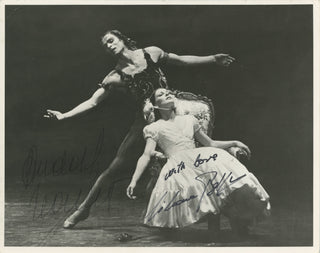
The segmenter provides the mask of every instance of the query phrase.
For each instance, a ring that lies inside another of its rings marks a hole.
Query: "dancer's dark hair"
[[[137,49],[137,45],[136,41],[135,41],[123,34],[118,30],[107,30],[109,31],[105,32],[101,39],[102,43],[104,44],[103,38],[108,34],[111,34],[117,37],[124,42],[125,46],[129,49],[131,50],[135,50]]]

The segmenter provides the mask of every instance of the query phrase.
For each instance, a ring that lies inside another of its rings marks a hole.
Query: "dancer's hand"
[[[136,196],[133,196],[133,192],[136,186],[136,182],[131,182],[127,188],[127,196],[131,199],[136,199]]]
[[[145,119],[149,124],[155,121],[154,109],[153,105],[150,101],[150,99],[146,99],[145,103],[143,107],[143,114]]]
[[[150,99],[146,99],[145,103],[143,107],[143,113],[145,114],[149,114],[154,111],[154,109],[153,105],[150,101]]]
[[[245,154],[248,158],[249,160],[251,156],[251,152],[248,146],[243,143],[239,141],[235,141],[235,146],[241,148],[241,149]]]
[[[235,62],[235,58],[234,58],[227,54],[215,54],[217,55],[213,55],[216,64],[221,66],[228,67],[234,60]]]
[[[50,119],[59,120],[65,119],[64,118],[64,117],[63,113],[62,113],[58,111],[51,110],[47,110],[47,115],[46,113],[43,117]]]
[[[162,153],[157,151],[153,151],[152,154],[152,156],[157,158],[160,159],[166,159],[166,156]]]

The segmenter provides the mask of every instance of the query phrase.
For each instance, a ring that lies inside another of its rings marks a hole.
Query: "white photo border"
[[[320,1],[314,0],[315,1],[276,0],[265,1],[255,0],[226,0],[222,1],[216,0],[197,1],[193,0],[177,1],[168,0],[156,1],[140,1],[134,0],[130,1],[104,0],[79,0],[77,1],[71,0],[0,0],[0,41],[1,45],[0,58],[0,78],[1,82],[0,89],[0,113],[1,117],[0,124],[1,133],[0,160],[1,167],[0,176],[0,201],[2,204],[0,210],[0,227],[1,231],[0,242],[0,252],[6,253],[19,252],[29,253],[40,252],[54,252],[61,251],[70,253],[74,252],[78,253],[85,252],[117,252],[122,253],[129,252],[162,252],[170,250],[176,252],[191,252],[197,250],[192,247],[175,247],[177,248],[164,247],[80,247],[4,247],[4,214],[5,200],[4,196],[5,172],[5,146],[4,142],[5,136],[5,56],[5,6],[10,5],[121,5],[204,5],[313,5],[313,46],[314,72],[313,81],[313,139],[314,143],[313,160],[314,158],[313,177],[313,197],[313,241],[314,243],[312,247],[213,247],[201,247],[201,251],[206,252],[229,252],[234,253],[239,251],[249,253],[258,251],[262,253],[267,252],[285,252],[296,253],[300,252],[309,253],[313,253],[320,252],[319,243],[319,215],[319,180],[320,176],[319,171],[319,138],[320,115],[319,112],[320,105],[319,72],[320,67],[319,64],[319,27],[319,5]]]

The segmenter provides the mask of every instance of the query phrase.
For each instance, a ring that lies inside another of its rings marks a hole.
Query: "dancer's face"
[[[174,108],[174,96],[171,91],[170,91],[166,89],[162,89],[162,88],[156,90],[154,95],[155,97],[155,105],[161,108]]]
[[[109,33],[105,35],[102,40],[103,44],[107,49],[107,52],[112,53],[110,54],[116,55],[122,52],[125,47],[124,42],[112,33]]]

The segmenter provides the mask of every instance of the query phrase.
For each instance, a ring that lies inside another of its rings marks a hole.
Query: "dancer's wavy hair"
[[[137,48],[137,42],[135,41],[123,34],[118,30],[107,30],[109,31],[105,32],[101,39],[102,44],[104,45],[104,38],[107,34],[111,34],[117,37],[124,42],[124,44],[128,49],[132,50],[136,50]]]
[[[161,119],[161,115],[159,109],[154,109],[155,122],[156,121],[158,120]],[[150,96],[150,101],[155,107],[155,93],[158,89],[162,89],[160,88],[159,88],[154,91],[153,92],[151,98]],[[177,108],[176,107],[173,109],[175,113],[177,112]],[[170,89],[166,89],[168,90],[174,94],[174,93],[175,92]]]

